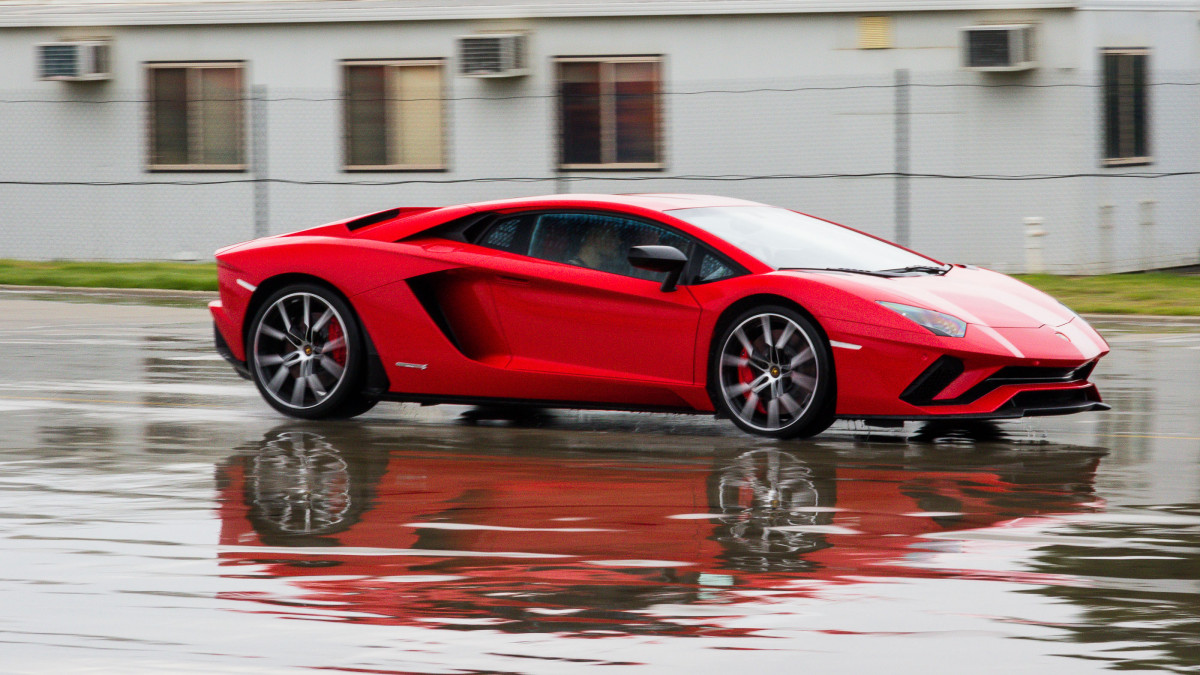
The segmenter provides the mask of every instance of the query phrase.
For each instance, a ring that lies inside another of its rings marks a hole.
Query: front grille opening
[[[1075,372],[1075,368],[1050,368],[1042,367],[1011,366],[1002,368],[988,379],[1031,381],[1051,381],[1066,380]]]
[[[1011,400],[1010,405],[1019,409],[1023,409],[1026,415],[1053,414],[1060,412],[1069,412],[1079,409],[1084,409],[1099,401],[1094,386],[1083,389],[1031,391],[1019,393]]]
[[[988,380],[1018,381],[1028,383],[1074,381],[1087,379],[1096,365],[1094,360],[1081,366],[1061,368],[1026,366],[1009,366],[1001,369],[988,378]]]

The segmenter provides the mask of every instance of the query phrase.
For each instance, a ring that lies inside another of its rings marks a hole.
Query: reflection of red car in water
[[[461,454],[431,445],[411,450],[364,449],[361,437],[342,441],[306,432],[283,432],[220,468],[223,565],[253,567],[254,573],[291,578],[301,597],[237,596],[282,605],[311,603],[332,613],[353,612],[356,621],[405,624],[421,622],[476,623],[510,631],[574,631],[616,629],[625,632],[692,632],[697,627],[659,623],[643,611],[654,605],[706,602],[720,588],[775,589],[791,579],[842,583],[861,576],[924,576],[937,573],[906,565],[905,558],[931,533],[995,526],[1022,517],[1087,510],[1095,502],[1090,490],[1098,455],[1082,449],[1058,449],[1033,456],[941,453],[926,466],[898,450],[875,447],[862,460],[842,458],[827,450],[730,449],[699,462],[688,456],[617,456],[560,449],[504,454]]]

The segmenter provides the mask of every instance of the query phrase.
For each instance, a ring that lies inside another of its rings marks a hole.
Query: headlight
[[[927,309],[889,302],[879,301],[880,304],[905,317],[935,334],[941,336],[961,338],[965,335],[967,323],[956,317]]]

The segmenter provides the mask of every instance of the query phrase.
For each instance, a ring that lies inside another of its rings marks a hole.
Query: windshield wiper
[[[838,268],[779,268],[783,270],[814,271],[827,271],[851,273],[875,276],[885,278],[891,278],[896,276],[895,271],[891,270],[874,271],[862,269],[836,267]]]
[[[903,268],[888,269],[882,271],[896,274],[900,274],[917,272],[942,275],[949,271],[953,267],[948,264],[945,266],[917,265],[908,266]]]

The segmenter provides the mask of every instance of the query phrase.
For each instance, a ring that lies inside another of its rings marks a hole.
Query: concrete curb
[[[103,297],[149,298],[164,299],[214,300],[218,298],[218,293],[214,291],[198,291],[159,289],[125,288],[67,287],[59,286],[33,286],[0,284],[0,292],[8,292],[42,294],[77,295]]]

